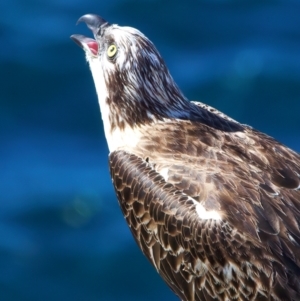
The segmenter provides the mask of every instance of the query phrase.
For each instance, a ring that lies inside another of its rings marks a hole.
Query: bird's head
[[[121,128],[128,125],[133,126],[162,119],[166,117],[176,117],[183,114],[182,105],[187,102],[175,83],[172,78],[161,56],[153,44],[146,36],[136,29],[129,27],[123,27],[106,22],[102,17],[92,14],[88,14],[81,17],[77,22],[85,22],[93,33],[94,39],[80,35],[70,36],[78,45],[84,49],[94,80],[102,113],[102,118],[106,118],[103,114],[107,114],[112,128],[117,127]]]

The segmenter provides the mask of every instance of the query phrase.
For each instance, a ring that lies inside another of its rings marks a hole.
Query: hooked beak
[[[108,25],[109,23],[101,17],[97,15],[93,14],[86,14],[79,18],[76,24],[80,23],[81,22],[85,22],[87,26],[93,33],[94,37],[96,36],[98,32],[100,27]],[[89,38],[83,35],[75,34],[70,37],[75,43],[86,51],[87,51],[94,56],[97,56],[99,47],[97,42],[95,39]]]

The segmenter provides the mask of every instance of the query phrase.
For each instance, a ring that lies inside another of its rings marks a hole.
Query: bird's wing
[[[110,153],[110,166],[111,174],[121,208],[135,238],[142,250],[173,290],[184,300],[212,300],[211,297],[246,300],[256,300],[257,296],[265,300],[300,300],[300,233],[299,229],[300,213],[300,193],[299,189],[300,161],[298,155],[271,138],[251,129],[245,128],[245,133],[221,133],[207,129],[200,133],[199,126],[189,123],[178,125],[168,136],[168,141],[155,139],[155,129],[151,128],[151,143],[157,142],[159,146],[141,142],[141,147],[150,150],[151,155],[144,158],[122,151]],[[158,131],[160,137],[166,137],[162,131],[169,126],[165,124]],[[151,147],[159,149],[156,153]]]
[[[230,300],[237,297],[250,301],[257,293],[272,288],[271,294],[282,300],[290,300],[299,298],[299,244],[300,240],[298,222],[299,212],[294,203],[299,204],[299,198],[286,201],[285,199],[279,200],[269,188],[261,188],[258,193],[248,179],[245,183],[241,178],[239,183],[232,183],[233,179],[216,179],[220,184],[219,190],[211,191],[206,198],[211,194],[219,197],[207,205],[203,203],[208,210],[218,210],[222,216],[221,220],[212,219],[200,220],[195,199],[184,193],[189,189],[178,189],[155,170],[152,164],[135,155],[122,151],[117,151],[110,154],[110,169],[114,185],[123,213],[138,244],[142,250],[173,290],[184,300],[208,300],[221,294],[226,294]],[[285,290],[288,285],[290,296],[286,296]],[[216,289],[214,283],[219,283],[219,293]],[[274,199],[274,205],[270,204],[270,198]],[[188,167],[182,165],[183,170]],[[258,176],[253,180],[257,181]]]

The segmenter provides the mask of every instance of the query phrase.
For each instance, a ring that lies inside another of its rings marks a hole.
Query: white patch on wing
[[[196,211],[200,219],[207,219],[220,220],[222,219],[220,214],[217,211],[213,210],[206,210],[204,206],[202,204],[198,203],[196,205]]]
[[[209,219],[218,220],[222,220],[220,213],[215,210],[206,210],[206,208],[200,203],[196,201],[192,198],[190,198],[194,203],[196,208],[195,208],[198,215],[200,219],[206,220]]]
[[[169,168],[165,167],[166,168],[162,168],[162,169],[158,171],[161,176],[166,180],[164,181],[168,181],[169,175],[168,177]]]

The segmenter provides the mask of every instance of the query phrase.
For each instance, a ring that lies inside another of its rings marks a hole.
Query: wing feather
[[[298,191],[294,190],[289,199],[290,183],[283,187],[276,184],[271,175],[273,170],[278,170],[278,165],[266,166],[261,163],[270,161],[269,154],[270,150],[263,149],[263,158],[258,161],[259,154],[254,155],[255,160],[251,161],[251,149],[242,151],[235,148],[232,153],[221,151],[213,153],[202,145],[202,149],[207,152],[206,160],[190,157],[178,149],[176,159],[164,153],[164,145],[160,144],[160,157],[145,152],[147,159],[124,151],[117,151],[110,154],[110,171],[122,211],[138,244],[144,253],[176,294],[183,300],[221,300],[237,298],[245,300],[300,300],[298,279],[300,274],[299,253],[299,202]],[[201,220],[196,210],[197,202],[204,205],[207,210],[217,210],[223,216],[222,220]],[[292,178],[296,185],[298,166],[292,168],[288,163],[285,168],[292,172],[280,173],[287,179]],[[291,160],[299,159],[297,153],[289,153],[281,157]],[[159,169],[168,167],[168,181],[159,173]],[[249,164],[237,164],[240,158],[248,158]],[[222,150],[222,142],[204,143],[217,146]],[[281,145],[276,145],[276,153],[283,154],[285,150],[278,151]],[[214,139],[227,139],[214,134]],[[292,182],[286,179],[283,184]]]

